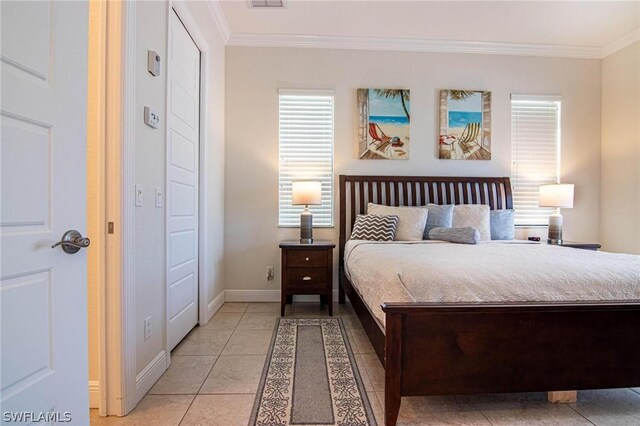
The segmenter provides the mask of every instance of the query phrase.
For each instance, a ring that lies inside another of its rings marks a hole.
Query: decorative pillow
[[[427,219],[428,211],[426,207],[395,207],[368,203],[367,214],[382,215],[393,215],[399,217],[398,227],[395,240],[404,241],[414,241],[423,239],[423,234]]]
[[[436,227],[431,230],[429,234],[430,239],[435,240],[441,240],[455,243],[470,244],[477,244],[480,240],[480,234],[477,229],[470,227],[458,227],[460,228],[452,227],[448,228],[440,227]]]
[[[396,234],[399,218],[395,216],[365,215],[357,215],[350,238],[352,239],[378,241],[393,241]]]
[[[492,210],[490,213],[490,218],[491,240],[511,240],[515,239],[514,214],[514,210],[508,209],[510,210]]]
[[[490,221],[490,209],[488,205],[464,204],[466,205],[455,205],[453,215],[453,227],[464,227],[468,226],[477,229],[480,234],[480,241],[486,241],[491,240]]]
[[[429,233],[433,228],[440,227],[448,228],[452,227],[454,205],[452,204],[447,205],[427,204],[428,214],[426,225],[423,236],[424,239],[429,239]]]

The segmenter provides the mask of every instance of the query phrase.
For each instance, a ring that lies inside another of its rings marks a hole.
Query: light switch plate
[[[143,189],[142,185],[136,184],[135,187],[135,206],[140,208],[143,204]]]
[[[148,54],[148,71],[154,76],[159,76],[160,74],[160,62],[161,60],[159,55],[154,51],[149,49]]]
[[[144,121],[146,125],[155,129],[159,126],[160,117],[157,111],[148,106],[144,106]]]
[[[155,188],[155,206],[158,207],[162,207],[163,203],[163,193],[161,189],[159,188]]]

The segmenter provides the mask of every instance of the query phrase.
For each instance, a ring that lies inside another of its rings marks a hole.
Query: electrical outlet
[[[267,280],[269,281],[273,280],[275,275],[274,271],[274,267],[272,266],[267,266]]]
[[[148,317],[144,319],[144,339],[145,341],[149,339],[151,337],[152,329],[151,320],[151,316]]]

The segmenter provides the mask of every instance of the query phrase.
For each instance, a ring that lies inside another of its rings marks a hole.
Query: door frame
[[[167,56],[166,103],[165,108],[167,120],[165,128],[165,195],[165,297],[166,310],[165,323],[165,348],[168,344],[169,335],[170,312],[169,308],[170,299],[167,285],[169,252],[168,235],[169,231],[168,220],[169,199],[168,192],[168,172],[169,158],[168,145],[170,133],[169,122],[169,109],[171,98],[171,93],[169,89],[171,74],[171,53],[169,47],[169,41],[171,22],[170,14],[175,12],[200,52],[200,65],[199,76],[200,80],[199,97],[198,172],[198,325],[204,325],[210,318],[207,301],[208,297],[206,284],[208,275],[208,269],[205,262],[207,226],[203,219],[207,213],[205,202],[207,175],[205,164],[207,151],[206,147],[207,133],[207,116],[204,112],[207,101],[207,73],[209,69],[209,46],[202,34],[192,15],[184,2],[171,0],[167,4],[167,33],[166,48]],[[170,364],[170,354],[168,351],[166,356],[167,368]]]

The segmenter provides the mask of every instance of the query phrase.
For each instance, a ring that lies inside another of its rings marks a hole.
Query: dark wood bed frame
[[[340,176],[340,181],[339,302],[344,303],[346,293],[385,369],[385,425],[392,426],[396,424],[402,396],[441,395],[546,391],[630,387],[640,386],[640,302],[574,303],[460,304],[424,303],[382,303],[386,317],[386,325],[384,334],[344,272],[344,247],[357,214],[365,214],[367,202],[396,206],[416,206],[428,204],[487,204],[493,209],[512,209],[512,197],[509,177],[467,177]]]

